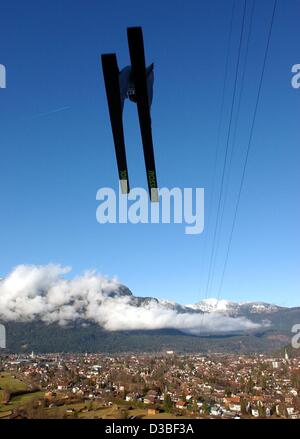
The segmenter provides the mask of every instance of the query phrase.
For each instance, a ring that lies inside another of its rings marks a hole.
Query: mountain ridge
[[[80,319],[75,319],[62,326],[57,322],[50,323],[35,319],[31,321],[1,321],[5,324],[7,331],[7,349],[1,352],[29,352],[33,350],[37,352],[138,352],[158,352],[168,350],[174,350],[178,352],[199,352],[208,353],[215,352],[238,353],[264,353],[276,351],[290,344],[292,326],[300,322],[300,307],[284,307],[258,302],[237,303],[229,301],[217,311],[211,309],[218,308],[217,299],[198,303],[198,309],[193,309],[188,305],[180,305],[175,302],[163,301],[154,298],[133,296],[129,289],[124,289],[116,295],[132,299],[137,310],[153,301],[164,309],[180,311],[182,315],[206,316],[222,315],[228,313],[235,318],[251,318],[251,321],[259,323],[258,328],[215,333],[209,332],[197,335],[183,331],[177,328],[168,327],[153,329],[129,329],[109,331],[97,323]],[[210,308],[210,311],[205,312],[200,308],[207,304],[215,306]],[[267,321],[269,325],[261,326],[261,321]],[[113,293],[111,297],[117,297]]]

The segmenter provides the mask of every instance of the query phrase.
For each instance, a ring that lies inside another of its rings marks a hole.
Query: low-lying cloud
[[[71,279],[65,277],[71,271],[71,267],[65,267],[55,264],[50,264],[44,266],[20,265],[13,269],[4,279],[0,280],[0,321],[24,321],[41,320],[47,323],[57,323],[64,325],[80,319],[98,324],[108,331],[123,330],[149,330],[167,328],[172,328],[196,335],[206,332],[213,333],[235,331],[245,331],[257,329],[260,325],[242,317],[235,318],[222,315],[218,313],[202,314],[194,312],[185,312],[165,305],[154,299],[148,300],[138,300],[129,293],[124,293],[124,287],[115,279],[109,279],[92,270]]]

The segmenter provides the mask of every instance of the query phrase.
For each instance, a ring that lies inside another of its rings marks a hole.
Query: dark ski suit
[[[119,74],[120,91],[121,95],[121,101],[122,109],[123,111],[124,103],[125,99],[128,98],[134,102],[136,102],[135,95],[135,87],[132,76],[131,70],[131,66],[127,66],[121,70]],[[154,65],[153,63],[146,69],[147,75],[147,87],[148,91],[149,107],[151,108],[153,97],[154,72]]]

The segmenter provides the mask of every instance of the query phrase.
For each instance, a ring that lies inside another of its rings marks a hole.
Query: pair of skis
[[[148,96],[147,79],[143,37],[142,31],[141,27],[131,27],[127,29],[128,42],[131,62],[131,67],[135,88],[139,121],[143,147],[149,194],[152,202],[158,202],[158,192],[153,145],[150,110]],[[121,97],[119,79],[119,71],[116,54],[103,54],[101,58],[110,118],[115,148],[119,177],[122,193],[129,193],[130,189],[126,156],[123,123]]]

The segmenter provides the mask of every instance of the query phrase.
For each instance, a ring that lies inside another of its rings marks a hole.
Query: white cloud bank
[[[153,299],[139,303],[132,294],[124,294],[124,287],[115,279],[108,279],[98,274],[94,271],[87,271],[82,275],[66,280],[65,275],[71,271],[71,267],[64,267],[54,264],[44,266],[20,265],[13,269],[4,279],[0,280],[0,320],[9,321],[30,321],[38,319],[48,323],[56,322],[62,325],[80,319],[96,323],[109,331],[124,330],[173,328],[197,335],[204,332],[213,332],[244,331],[256,329],[261,326],[243,317],[234,318],[222,315],[218,313],[203,314],[182,312],[171,308]]]

